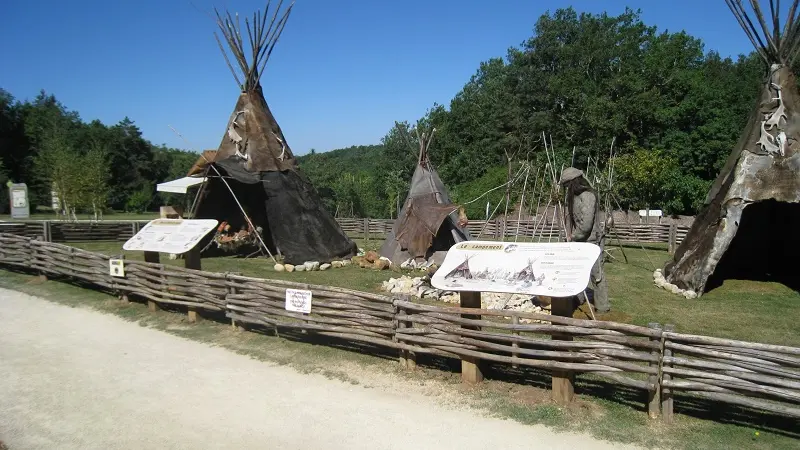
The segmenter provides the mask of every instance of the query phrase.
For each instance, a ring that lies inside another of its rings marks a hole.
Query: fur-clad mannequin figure
[[[588,242],[598,245],[602,251],[591,271],[589,287],[593,294],[593,304],[598,312],[610,312],[607,283],[604,274],[603,267],[605,238],[604,215],[600,208],[598,197],[581,170],[570,167],[563,170],[558,184],[566,188],[567,208],[567,240],[577,242]],[[584,295],[579,295],[581,302],[585,299]]]

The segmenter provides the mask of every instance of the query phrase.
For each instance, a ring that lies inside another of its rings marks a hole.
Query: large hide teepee
[[[237,14],[235,20],[229,12],[224,16],[217,12],[217,21],[223,40],[214,33],[226,61],[241,90],[218,150],[206,169],[208,181],[196,210],[196,218],[210,217],[243,228],[249,225],[242,216],[245,211],[253,226],[261,230],[264,244],[283,255],[287,263],[297,264],[309,261],[328,261],[354,255],[358,248],[345,234],[333,217],[324,209],[317,193],[309,181],[301,172],[287,140],[269,108],[263,94],[260,79],[274,47],[287,21],[293,4],[280,14],[280,3],[268,23],[269,2],[266,11],[253,14],[252,21],[245,19],[246,34],[243,39],[241,23]],[[245,52],[244,38],[248,40],[250,48]],[[225,44],[232,55],[225,51]]]
[[[393,264],[400,265],[409,260],[421,258],[428,259],[436,252],[447,251],[454,244],[471,239],[466,224],[466,217],[459,217],[459,207],[451,202],[448,192],[438,174],[429,160],[428,151],[435,129],[429,134],[423,132],[419,138],[420,147],[417,165],[411,181],[410,191],[389,235],[384,242],[380,250],[380,255],[391,260]]]
[[[784,26],[779,26],[780,6],[769,1],[770,15],[766,21],[758,0],[749,0],[752,11],[748,11],[741,0],[725,0],[729,7],[762,58],[768,71],[757,106],[722,171],[713,184],[702,209],[685,239],[677,250],[673,260],[665,265],[664,274],[667,282],[700,295],[726,278],[733,278],[781,281],[789,285],[797,283],[797,257],[800,253],[800,238],[796,232],[800,227],[800,103],[796,78],[790,69],[800,50],[800,22],[797,16],[798,0],[792,1]]]

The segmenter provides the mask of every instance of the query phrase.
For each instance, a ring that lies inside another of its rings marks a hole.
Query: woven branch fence
[[[125,241],[131,237],[145,225],[148,221],[80,221],[76,222],[60,221],[31,221],[27,222],[0,222],[0,232],[32,237],[39,237],[48,242]],[[558,224],[536,222],[532,220],[515,221],[490,220],[492,221],[470,221],[468,228],[474,239],[502,239],[513,238],[558,240],[562,238]],[[683,240],[688,232],[689,228],[672,224],[637,224],[617,223],[608,231],[608,238],[611,242],[636,243],[657,243],[668,244],[673,251]],[[393,219],[359,219],[339,218],[337,220],[345,233],[352,238],[361,238],[382,239],[388,236],[394,224]]]
[[[418,353],[513,368],[528,368],[590,375],[642,392],[646,398],[645,407],[652,417],[672,418],[674,402],[687,398],[700,398],[800,419],[800,348],[755,343],[677,333],[670,325],[651,324],[647,327],[612,322],[583,320],[535,313],[424,305],[400,298],[340,288],[247,277],[230,273],[213,273],[154,263],[125,261],[123,278],[110,276],[108,256],[24,236],[0,233],[0,266],[14,267],[52,277],[82,282],[124,297],[138,297],[152,304],[181,305],[191,311],[218,312],[242,327],[262,326],[275,331],[290,330],[342,339],[354,343],[366,343],[399,351],[402,362],[415,361]],[[313,297],[310,315],[285,310],[286,288],[311,290]]]

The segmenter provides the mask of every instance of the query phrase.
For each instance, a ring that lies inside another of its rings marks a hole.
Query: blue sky
[[[304,154],[312,148],[322,151],[354,145],[378,143],[396,120],[416,120],[435,102],[447,104],[476,70],[481,61],[506,54],[506,50],[530,37],[537,18],[545,12],[572,5],[577,11],[621,13],[626,6],[642,9],[644,22],[672,31],[684,30],[704,40],[707,50],[715,49],[725,56],[749,52],[752,48],[722,0],[573,0],[498,0],[492,3],[468,0],[408,0],[401,2],[377,0],[297,0],[287,25],[261,80],[268,102],[295,153]],[[153,143],[194,150],[217,148],[239,92],[213,37],[217,25],[204,13],[215,6],[247,14],[264,7],[264,1],[224,0],[57,1],[6,0],[0,16],[0,86],[19,99],[32,99],[43,88],[87,121],[97,119],[112,125],[128,115]],[[170,130],[169,124],[182,133],[191,145],[187,144]]]

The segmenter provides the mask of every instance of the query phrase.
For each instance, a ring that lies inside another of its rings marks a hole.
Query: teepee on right
[[[800,21],[797,15],[799,0],[791,2],[784,25],[780,26],[781,7],[770,0],[768,23],[758,0],[748,0],[753,11],[748,11],[741,0],[725,0],[739,23],[765,63],[768,70],[758,103],[723,169],[711,187],[704,206],[672,260],[665,265],[664,274],[667,282],[699,295],[726,279],[775,280],[790,285],[797,284],[800,252],[800,106],[797,83],[791,68],[800,50]]]

